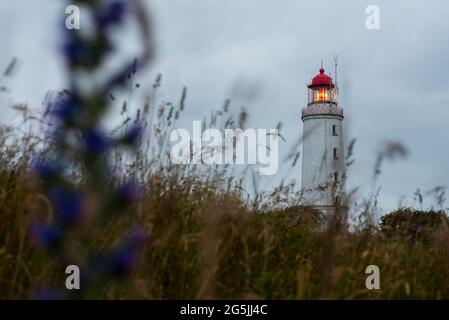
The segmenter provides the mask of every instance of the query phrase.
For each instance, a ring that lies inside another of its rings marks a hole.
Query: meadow
[[[89,241],[83,243],[87,251],[101,250],[116,243],[126,229],[134,225],[143,227],[149,235],[142,246],[135,268],[128,276],[106,281],[100,289],[86,297],[114,299],[449,299],[449,246],[449,232],[446,215],[441,212],[400,209],[378,224],[369,219],[371,206],[366,206],[362,218],[350,225],[343,219],[323,216],[312,208],[299,205],[301,195],[287,186],[281,186],[273,192],[255,197],[247,197],[240,180],[228,175],[218,167],[202,172],[189,165],[172,165],[161,157],[149,159],[142,152],[131,168],[121,174],[142,177],[143,193],[133,206],[92,231]],[[36,149],[38,138],[27,135],[21,137],[12,129],[3,128],[1,136],[0,181],[0,299],[35,298],[38,288],[63,288],[66,275],[52,252],[45,252],[30,241],[29,226],[37,213],[52,221],[54,211],[40,184],[31,171],[32,160],[40,151]],[[365,270],[368,265],[376,265],[380,268],[381,290],[367,290],[365,286],[366,275]],[[76,174],[72,183],[83,183]],[[158,119],[165,120],[162,110]],[[342,213],[337,206],[336,216]],[[20,139],[13,144],[10,139]]]
[[[398,208],[394,213],[379,212],[376,194],[364,201],[355,215],[348,217],[340,204],[335,203],[335,214],[326,216],[303,203],[301,188],[295,184],[282,183],[271,191],[258,190],[256,181],[250,191],[246,182],[255,176],[249,168],[239,175],[228,165],[201,166],[172,164],[169,155],[169,135],[188,108],[187,88],[176,103],[158,101],[156,93],[161,84],[161,75],[156,78],[147,102],[131,116],[126,99],[116,111],[117,91],[134,90],[140,86],[134,82],[134,75],[151,61],[153,47],[150,23],[143,10],[133,11],[143,36],[141,56],[123,63],[123,68],[102,81],[94,92],[83,91],[81,74],[94,75],[111,52],[110,25],[119,26],[128,14],[120,0],[109,7],[101,1],[76,1],[92,10],[97,29],[95,35],[86,40],[81,32],[63,31],[63,52],[70,89],[48,96],[43,113],[33,114],[25,105],[11,106],[23,115],[23,124],[0,127],[0,299],[417,299],[449,299],[449,231],[447,214],[442,210],[419,211],[411,208]],[[209,128],[230,129],[244,128],[248,115],[244,110],[235,118],[229,112],[229,100],[221,108],[213,112],[205,126]],[[81,290],[68,292],[65,288],[65,266],[75,264],[81,268]],[[380,290],[368,290],[365,285],[369,264],[380,268]],[[109,111],[120,113],[124,120],[114,129],[106,129],[101,124]],[[373,172],[379,174],[383,160],[403,151],[399,146],[391,145],[379,157]],[[296,167],[299,156],[300,140],[293,148],[286,165]],[[444,208],[444,189],[435,189],[440,208]],[[353,161],[353,141],[347,151],[348,167]],[[380,223],[376,217],[383,214]]]

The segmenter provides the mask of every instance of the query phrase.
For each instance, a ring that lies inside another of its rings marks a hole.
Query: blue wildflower
[[[38,246],[47,249],[54,249],[58,247],[61,243],[62,237],[62,233],[57,227],[40,222],[36,222],[31,225],[30,232],[30,236],[33,243]]]
[[[62,48],[62,50],[67,61],[71,66],[86,62],[93,58],[93,53],[89,43],[80,39],[78,35],[73,31],[72,30],[65,32],[68,34],[65,42]]]
[[[123,1],[114,1],[108,5],[98,12],[95,16],[96,23],[99,28],[104,28],[108,26],[116,23],[120,23],[125,15],[127,8],[127,4]]]
[[[72,225],[77,222],[82,218],[84,209],[83,197],[81,193],[77,191],[73,191],[62,187],[53,187],[49,193],[49,197],[55,209],[57,217],[62,224],[66,226],[68,225]]]
[[[140,141],[142,139],[143,133],[143,129],[141,125],[136,124],[127,131],[122,138],[123,143],[130,145],[137,145]]]
[[[63,299],[63,295],[61,291],[48,288],[42,288],[33,293],[32,299],[35,300],[59,300]]]
[[[50,181],[53,180],[58,177],[59,171],[59,169],[53,164],[49,161],[43,158],[39,158],[33,165],[33,171],[37,176],[38,178],[46,181]]]
[[[114,254],[113,263],[113,272],[119,276],[124,276],[132,272],[135,268],[137,263],[138,257],[138,251],[134,250],[124,247],[119,250]]]
[[[60,93],[57,99],[51,107],[50,112],[54,117],[63,122],[67,124],[71,124],[74,120],[76,116],[80,113],[80,103],[77,98],[69,93],[62,92],[64,93]]]
[[[141,191],[139,187],[136,183],[132,182],[127,182],[118,187],[116,191],[115,192],[114,197],[115,199],[121,207],[125,207],[133,204],[139,200],[141,195]]]
[[[145,240],[145,234],[140,230],[135,230],[129,237],[112,255],[112,262],[113,272],[119,276],[124,276],[132,272],[136,269],[138,262],[140,249],[143,245]]]
[[[110,143],[110,139],[106,135],[95,129],[88,129],[83,135],[83,140],[86,153],[91,156],[96,155],[102,155],[106,152],[109,147]]]

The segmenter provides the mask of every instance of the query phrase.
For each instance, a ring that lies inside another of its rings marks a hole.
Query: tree
[[[413,243],[417,241],[428,242],[432,239],[434,233],[442,228],[447,228],[449,224],[449,218],[443,210],[435,211],[434,210],[424,211],[417,210],[410,208],[400,208],[382,217],[379,226],[382,234],[387,238],[399,237],[404,239]]]

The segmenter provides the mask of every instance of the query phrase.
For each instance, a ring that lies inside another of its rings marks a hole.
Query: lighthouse
[[[303,123],[302,181],[303,198],[306,204],[314,207],[324,213],[332,213],[337,208],[344,208],[345,182],[345,164],[343,130],[343,109],[338,105],[337,98],[338,90],[332,79],[321,66],[319,72],[308,85],[308,105],[302,109],[301,116]]]

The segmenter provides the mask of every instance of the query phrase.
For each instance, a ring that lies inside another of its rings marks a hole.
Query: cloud
[[[284,123],[282,135],[292,144],[301,134],[302,126],[299,114],[307,99],[306,83],[315,75],[323,58],[327,72],[333,72],[332,57],[335,52],[340,56],[339,80],[341,88],[340,104],[346,109],[345,129],[348,138],[358,137],[355,152],[356,162],[351,170],[350,187],[357,185],[370,185],[376,153],[384,139],[401,141],[410,149],[410,157],[400,163],[385,163],[385,169],[379,181],[384,187],[381,196],[387,210],[392,209],[403,194],[411,198],[415,188],[429,189],[449,181],[449,153],[448,144],[449,128],[446,123],[449,118],[449,79],[445,71],[449,49],[447,34],[449,22],[445,14],[449,8],[447,1],[377,1],[381,15],[381,30],[371,32],[365,28],[365,8],[373,1],[323,1],[319,2],[280,0],[213,1],[154,0],[150,2],[156,22],[158,53],[157,60],[148,74],[141,76],[141,82],[151,83],[156,73],[164,73],[161,94],[166,100],[177,100],[184,85],[188,87],[188,120],[200,120],[212,110],[220,107],[226,97],[234,98],[233,104],[236,109],[245,104],[250,113],[250,126],[272,128],[279,120]],[[46,91],[63,85],[61,66],[56,58],[54,28],[60,9],[53,1],[18,0],[0,3],[0,30],[4,45],[0,53],[0,65],[6,65],[12,56],[18,56],[23,62],[23,67],[12,85],[20,98],[38,107]],[[289,179],[300,180],[300,165],[290,171],[286,163],[273,183],[287,175]],[[289,150],[290,144],[280,145],[281,160]]]

